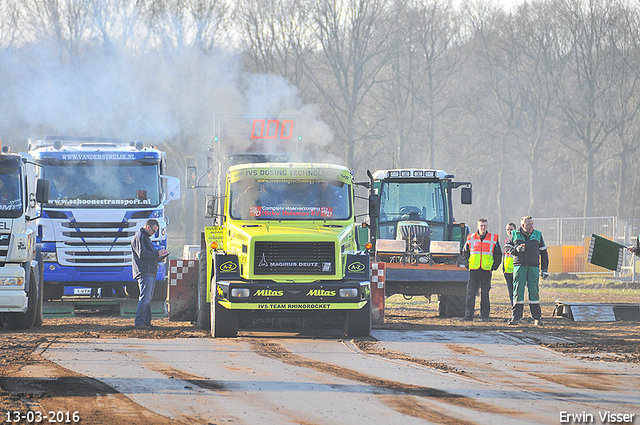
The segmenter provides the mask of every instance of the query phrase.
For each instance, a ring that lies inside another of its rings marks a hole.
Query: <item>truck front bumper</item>
[[[23,313],[27,311],[27,297],[24,289],[0,289],[0,312],[14,312]]]
[[[370,299],[371,294],[369,281],[355,281],[296,284],[233,282],[218,281],[216,289],[216,301],[222,306],[228,309],[247,310],[306,310],[310,311],[327,310],[354,310],[363,308]]]
[[[107,284],[120,284],[124,285],[135,281],[132,274],[132,270],[131,266],[106,266],[98,267],[76,266],[61,266],[60,264],[51,262],[44,262],[44,279],[45,283],[59,283],[68,286],[85,286],[98,287]],[[166,267],[164,261],[158,264],[158,271],[156,276],[156,280],[164,280],[166,272]]]
[[[3,274],[1,277],[19,280],[21,280],[22,284],[14,285],[0,285],[0,312],[15,312],[24,313],[27,309],[27,298],[25,288],[25,270],[21,266],[13,264],[6,264],[3,268]]]

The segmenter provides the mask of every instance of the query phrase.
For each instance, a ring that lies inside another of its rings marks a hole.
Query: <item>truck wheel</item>
[[[167,299],[168,287],[168,282],[167,280],[163,280],[161,281],[157,281],[155,282],[154,291],[153,295],[152,300],[157,301],[166,301]]]
[[[196,319],[196,327],[199,329],[209,330],[211,325],[211,318],[210,303],[206,302],[207,288],[207,266],[206,253],[203,249],[199,255],[199,265],[198,288],[198,307]]]
[[[39,297],[38,295],[37,309],[35,318],[33,327],[40,327],[43,323],[43,312],[44,292],[44,288],[43,271],[42,264],[40,264],[38,276],[38,291]]]
[[[441,295],[439,298],[439,313],[440,317],[463,317],[465,313],[465,296],[449,295]]]
[[[30,288],[27,295],[28,299],[28,307],[26,313],[5,313],[3,316],[2,321],[5,326],[10,329],[29,329],[33,327],[35,322],[38,308],[38,300],[42,299],[38,292],[40,288],[35,280],[35,273],[30,270]]]
[[[140,294],[139,287],[137,282],[126,283],[125,288],[126,296],[131,299],[139,299]]]
[[[365,337],[370,335],[371,331],[371,300],[369,300],[362,309],[354,310],[349,310],[346,312],[345,333],[347,337]]]
[[[211,304],[211,334],[213,338],[226,337],[237,337],[238,321],[238,316],[237,311],[224,308],[224,307],[214,300]]]

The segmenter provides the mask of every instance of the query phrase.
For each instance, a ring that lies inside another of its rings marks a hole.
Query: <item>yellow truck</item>
[[[249,154],[226,155],[218,167],[219,175],[214,181],[214,194],[208,196],[206,216],[213,217],[217,226],[206,227],[205,247],[200,254],[201,271],[198,286],[197,325],[210,330],[213,337],[231,337],[237,335],[239,323],[247,323],[245,319],[315,317],[343,320],[345,335],[350,336],[369,336],[371,327],[371,294],[369,278],[369,256],[367,252],[357,250],[356,227],[354,216],[354,183],[352,173],[344,166],[319,163],[293,162],[254,162],[258,159],[283,158],[282,154],[262,151],[259,155],[254,148]],[[193,169],[187,173],[188,186],[198,187]],[[251,130],[256,132],[255,120]],[[281,137],[284,132],[274,132]]]

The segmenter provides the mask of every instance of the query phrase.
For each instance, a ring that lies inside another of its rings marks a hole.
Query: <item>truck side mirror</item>
[[[472,189],[469,187],[465,187],[461,188],[461,203],[464,204],[468,205],[472,204]]]
[[[173,200],[179,199],[181,195],[180,192],[180,179],[176,177],[173,177],[161,175],[160,177],[162,178],[164,183],[165,197],[164,204],[167,204]]]
[[[186,169],[186,173],[185,177],[186,183],[186,187],[190,189],[194,189],[196,187],[197,171],[196,166],[187,166]]]
[[[376,194],[370,194],[369,199],[369,216],[372,218],[378,218],[379,216],[380,204],[380,196]]]
[[[215,214],[216,206],[216,198],[212,195],[205,195],[205,215],[204,213],[205,218],[213,218]]]
[[[50,181],[45,179],[38,179],[36,186],[36,201],[41,204],[45,204],[49,202]]]

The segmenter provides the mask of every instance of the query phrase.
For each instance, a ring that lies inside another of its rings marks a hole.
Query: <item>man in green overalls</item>
[[[533,220],[531,216],[526,216],[521,219],[521,225],[519,229],[512,231],[504,245],[504,251],[513,255],[514,261],[514,301],[512,309],[512,316],[508,325],[516,325],[522,317],[524,308],[524,293],[526,288],[528,292],[531,315],[534,320],[534,325],[541,326],[541,310],[539,298],[539,274],[544,278],[548,277],[548,269],[549,261],[547,249],[544,243],[541,232],[533,228]]]

